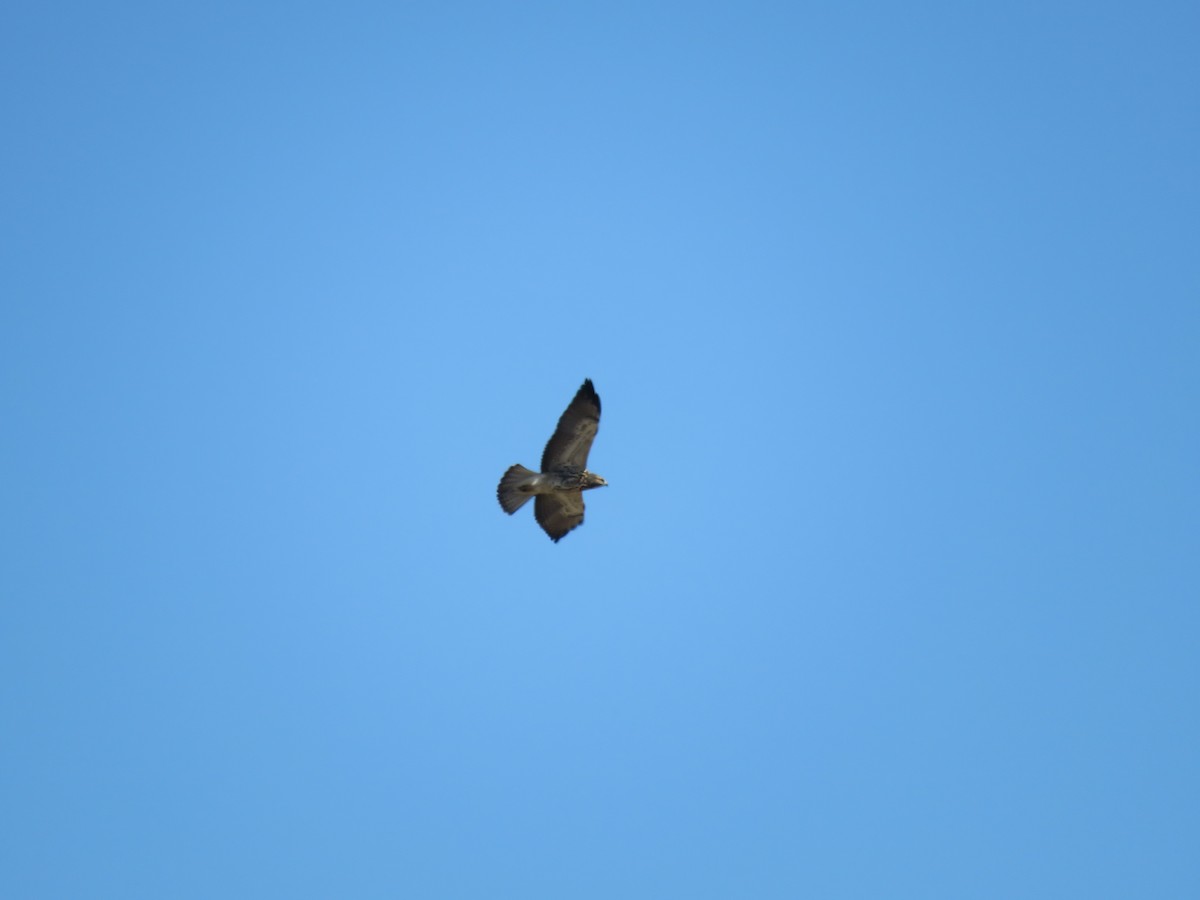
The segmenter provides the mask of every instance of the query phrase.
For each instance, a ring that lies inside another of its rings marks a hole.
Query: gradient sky
[[[19,3],[0,14],[0,299],[0,895],[15,898],[1177,898],[1200,896],[1200,15],[1195,3],[393,3]],[[503,516],[494,485],[511,463],[536,464],[557,417],[585,377],[594,378],[605,412],[590,463],[612,486],[589,494],[586,525],[553,545],[525,511]]]

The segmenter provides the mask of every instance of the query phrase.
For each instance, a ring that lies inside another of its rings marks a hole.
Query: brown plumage
[[[591,380],[587,379],[560,418],[557,428],[545,447],[541,463],[542,472],[534,472],[519,464],[509,468],[498,485],[497,498],[505,512],[513,514],[531,498],[535,499],[534,518],[555,543],[584,521],[583,491],[608,485],[603,478],[586,470],[587,458],[598,429],[600,414],[600,401]]]

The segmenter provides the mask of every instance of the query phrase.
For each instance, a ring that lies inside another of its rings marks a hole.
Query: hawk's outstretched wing
[[[542,457],[541,470],[547,472],[564,465],[586,468],[588,455],[598,428],[601,408],[599,399],[591,380],[587,379],[560,418],[556,429],[546,446]],[[579,515],[582,520],[582,501],[580,501]]]
[[[537,521],[554,542],[558,542],[563,536],[584,522],[584,504],[582,492],[561,492],[552,494],[540,494],[536,496],[534,512]]]

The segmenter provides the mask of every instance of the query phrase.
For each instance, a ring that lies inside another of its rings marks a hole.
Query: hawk
[[[560,418],[556,429],[543,451],[540,474],[518,464],[509,468],[501,479],[497,489],[498,502],[506,513],[513,514],[531,498],[535,499],[534,514],[537,522],[555,543],[584,521],[583,491],[608,485],[605,479],[586,470],[587,457],[598,429],[601,405],[591,380],[587,378]]]

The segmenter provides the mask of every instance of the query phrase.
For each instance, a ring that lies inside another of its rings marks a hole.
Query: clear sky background
[[[20,3],[0,15],[0,222],[0,895],[15,898],[929,898],[1198,897],[1200,884],[1200,12],[1194,3],[394,3]],[[510,519],[496,505],[495,482],[511,463],[535,464],[558,416],[585,377],[594,378],[605,412],[590,463],[612,486],[588,494],[587,523],[555,546],[524,511]]]

